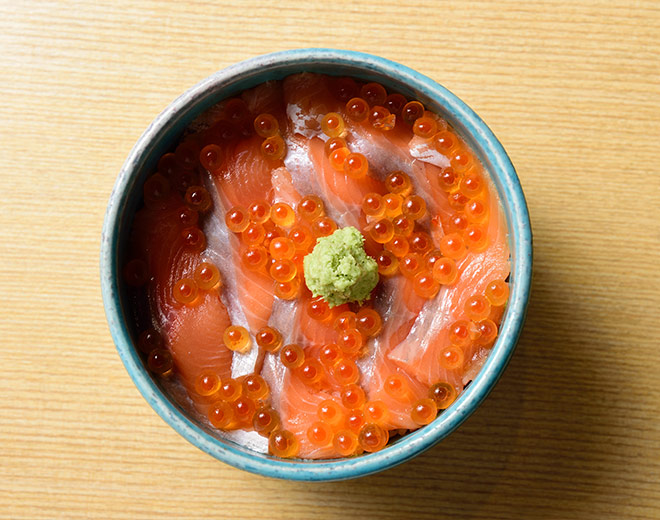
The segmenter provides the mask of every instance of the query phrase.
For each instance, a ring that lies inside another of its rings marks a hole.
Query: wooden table
[[[348,518],[627,519],[660,517],[660,219],[660,5],[653,1],[454,2],[385,0],[320,2],[136,2],[109,0],[98,2],[0,2],[0,189],[0,518],[211,518]],[[476,110],[500,138],[518,170],[528,200],[535,234],[534,288],[526,327],[514,359],[489,399],[454,435],[416,460],[379,475],[345,483],[307,484],[268,480],[233,469],[200,452],[169,428],[142,399],[120,362],[108,332],[101,301],[98,268],[100,233],[106,203],[123,160],[148,123],[180,92],[215,71],[244,58],[276,50],[309,46],[331,46],[367,51],[404,63],[441,82]]]

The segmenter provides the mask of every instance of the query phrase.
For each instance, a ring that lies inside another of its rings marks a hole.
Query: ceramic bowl
[[[146,400],[163,419],[192,444],[220,460],[238,468],[266,476],[301,481],[324,481],[354,478],[381,471],[415,457],[440,441],[454,430],[481,404],[502,374],[513,352],[523,324],[530,291],[532,260],[531,228],[524,196],[514,168],[501,144],[477,114],[458,98],[433,80],[403,65],[375,56],[357,52],[327,49],[301,49],[274,53],[250,59],[229,67],[205,79],[174,100],[150,125],[134,146],[120,172],[109,202],[102,235],[101,258],[101,275],[103,299],[110,330],[120,356],[130,376]],[[422,101],[429,109],[445,117],[474,151],[492,177],[500,198],[508,225],[511,256],[510,298],[496,344],[481,371],[457,400],[432,423],[403,437],[379,452],[335,460],[283,460],[250,450],[215,436],[170,399],[147,370],[135,346],[136,335],[132,325],[126,294],[121,284],[120,267],[135,211],[140,205],[143,181],[154,169],[159,157],[173,147],[187,125],[199,114],[221,100],[268,80],[275,80],[303,71],[349,76],[382,83],[388,89]]]

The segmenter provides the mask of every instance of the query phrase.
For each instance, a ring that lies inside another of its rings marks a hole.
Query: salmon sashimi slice
[[[453,285],[442,287],[435,299],[435,304],[426,306],[419,315],[409,336],[395,349],[389,354],[389,358],[425,384],[431,384],[449,377],[455,381],[461,380],[465,367],[450,371],[443,370],[439,362],[440,352],[449,345],[448,328],[453,322],[465,318],[464,307],[466,300],[476,294],[483,294],[488,283],[495,279],[505,280],[509,273],[509,253],[506,238],[506,226],[503,215],[499,214],[491,217],[487,230],[490,244],[486,250],[480,253],[470,253],[458,264],[459,278]],[[472,343],[464,351],[467,368],[471,365],[474,354],[480,349]],[[497,207],[497,199],[492,188],[490,198],[491,207]],[[498,319],[497,314],[490,315]],[[502,312],[496,309],[495,313]],[[456,389],[461,390],[462,385]]]

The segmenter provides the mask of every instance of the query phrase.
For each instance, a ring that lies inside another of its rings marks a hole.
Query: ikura
[[[222,282],[220,273],[217,267],[212,263],[204,261],[199,264],[195,269],[194,274],[194,279],[199,289],[209,291],[216,290],[220,287]]]
[[[267,222],[270,218],[271,210],[271,204],[264,200],[262,201],[257,201],[251,204],[248,208],[248,213],[251,221],[259,224],[263,224]]]
[[[256,410],[253,417],[253,426],[255,431],[260,435],[265,437],[269,437],[272,431],[280,427],[281,421],[278,412],[269,406],[265,406]]]
[[[333,432],[331,427],[326,422],[320,421],[314,421],[307,430],[306,436],[310,443],[314,445],[314,446],[323,447],[330,445],[333,439]]]
[[[249,398],[255,401],[263,400],[267,399],[270,394],[270,389],[263,377],[257,374],[249,374],[242,381],[244,389],[243,393]]]
[[[211,198],[207,190],[201,186],[189,186],[187,189],[184,199],[187,206],[191,209],[201,213],[208,211],[211,207],[212,203]]]
[[[255,401],[244,395],[242,395],[231,404],[234,412],[234,417],[239,424],[243,427],[252,426],[253,418],[256,411],[256,406]]]
[[[440,287],[440,283],[434,279],[432,272],[427,270],[422,270],[413,277],[413,286],[415,293],[424,298],[431,299],[437,295]]]
[[[277,237],[272,240],[269,247],[269,254],[276,260],[290,260],[294,257],[296,250],[294,243],[291,239],[283,237]],[[288,281],[287,279],[282,281]]]
[[[400,258],[404,256],[409,252],[410,248],[410,244],[408,240],[404,237],[400,236],[394,236],[391,240],[384,245],[385,249],[391,252],[397,257]]]
[[[336,137],[329,139],[326,142],[324,147],[325,155],[329,157],[335,150],[342,148],[347,148],[347,144],[344,138],[340,137]]]
[[[360,430],[358,437],[358,441],[360,446],[364,451],[371,452],[379,451],[385,447],[389,440],[389,432],[377,424],[370,423],[363,426]]]
[[[362,407],[366,401],[366,395],[363,389],[359,386],[355,384],[350,384],[342,388],[341,393],[341,399],[344,407],[350,410],[363,408]]]
[[[467,300],[464,307],[465,313],[468,318],[474,321],[479,321],[487,318],[490,314],[491,306],[488,300],[483,295],[474,295]]]
[[[203,372],[196,378],[194,385],[195,392],[199,395],[205,397],[210,396],[218,392],[221,385],[221,381],[218,375],[211,372]]]
[[[208,418],[213,427],[223,430],[228,429],[235,421],[233,407],[228,403],[224,401],[217,401],[210,406],[208,410]]]
[[[463,350],[459,347],[455,345],[450,345],[442,350],[440,354],[439,359],[440,366],[448,370],[456,370],[462,368],[464,363],[464,355]]]
[[[123,270],[123,277],[125,282],[132,287],[141,287],[148,281],[149,277],[148,267],[144,261],[140,259],[133,259],[126,263]]]
[[[383,217],[385,213],[386,208],[385,203],[382,196],[377,193],[367,193],[364,197],[362,203],[362,210],[366,215],[370,217],[377,218]]]
[[[332,311],[327,303],[322,297],[317,297],[310,300],[307,304],[307,312],[309,316],[313,319],[321,322],[325,322],[329,321],[332,317]]]
[[[382,320],[380,314],[372,308],[364,307],[357,314],[357,330],[367,337],[375,337],[382,331]]]
[[[255,132],[261,137],[268,138],[277,135],[279,130],[279,124],[276,118],[270,114],[264,113],[257,116],[254,120],[253,124]]]
[[[383,105],[385,102],[387,97],[387,93],[384,87],[378,83],[372,82],[373,83],[368,83],[362,86],[360,93],[363,99],[372,106],[377,105]]]
[[[435,135],[438,130],[438,126],[436,122],[433,118],[426,116],[422,116],[415,120],[413,124],[413,133],[418,136],[424,139],[429,139]]]
[[[299,443],[295,436],[289,430],[276,429],[271,432],[269,439],[269,452],[273,455],[283,458],[291,458],[297,456],[299,449]]]
[[[372,126],[377,129],[384,131],[392,130],[395,126],[396,116],[390,112],[387,108],[378,105],[371,108],[368,118]]]
[[[300,294],[301,284],[300,279],[297,277],[287,282],[282,282],[276,283],[274,290],[275,296],[281,299],[286,300],[292,300],[297,298]]]
[[[312,358],[306,358],[302,365],[295,371],[302,382],[309,386],[314,385],[322,380],[324,375],[324,369],[320,362]]]
[[[167,376],[173,371],[173,360],[169,350],[158,348],[151,351],[147,359],[147,365],[150,371],[158,375]]]
[[[181,235],[183,242],[184,246],[187,250],[195,252],[199,252],[203,251],[206,247],[206,238],[203,232],[199,228],[195,227],[189,227],[182,230]]]
[[[211,172],[214,172],[220,168],[223,162],[224,154],[223,149],[214,144],[209,144],[200,150],[199,160],[203,168]]]
[[[405,173],[401,171],[396,171],[391,173],[386,177],[385,186],[389,192],[398,194],[403,197],[409,195],[412,190],[412,184],[409,176]]]
[[[300,367],[305,361],[305,356],[304,352],[300,346],[296,344],[290,344],[283,347],[280,351],[280,359],[283,365],[287,368],[292,370]]]
[[[418,254],[423,256],[432,249],[433,245],[433,241],[431,237],[428,233],[422,232],[414,232],[409,238],[410,251]]]
[[[420,425],[426,425],[433,421],[437,415],[438,409],[435,401],[429,398],[424,398],[417,401],[413,406],[411,412],[411,419],[416,423]]]
[[[333,447],[341,456],[349,456],[355,454],[359,447],[358,439],[355,433],[347,429],[336,432],[333,438]]]
[[[403,121],[412,126],[416,120],[423,116],[424,112],[424,106],[420,102],[416,101],[410,101],[404,105],[401,114]]]
[[[390,276],[395,275],[399,268],[399,259],[393,254],[390,251],[384,250],[377,255],[375,259],[378,266],[378,271],[380,275],[385,276]]]
[[[344,353],[350,355],[355,355],[359,352],[363,345],[363,341],[361,333],[356,329],[349,329],[340,332],[338,337],[337,344]]]
[[[180,304],[192,307],[199,303],[199,292],[197,283],[193,279],[185,278],[176,282],[173,288],[173,299]]]
[[[330,164],[333,169],[338,172],[343,172],[345,171],[344,167],[347,157],[351,155],[351,151],[345,147],[343,148],[338,148],[331,152],[328,158]]]
[[[251,346],[251,340],[248,331],[244,327],[232,325],[226,328],[224,333],[223,340],[226,347],[230,350],[242,353],[247,352]]]
[[[344,311],[337,316],[334,321],[333,325],[334,329],[340,332],[356,328],[357,322],[357,317],[355,313],[351,311]]]
[[[411,195],[404,200],[402,204],[402,211],[404,215],[412,220],[420,220],[426,215],[427,211],[425,200],[420,197],[415,195]]]
[[[332,138],[339,137],[344,133],[345,129],[345,123],[341,115],[334,112],[330,112],[324,116],[321,122],[321,129],[323,133]]]
[[[260,329],[257,333],[255,337],[258,346],[269,352],[274,353],[278,351],[282,347],[283,339],[281,333],[273,327],[267,326]]]
[[[341,424],[345,418],[341,407],[338,403],[331,399],[327,399],[320,402],[317,409],[317,414],[318,418],[331,426],[335,427]]]
[[[284,158],[287,152],[286,144],[280,135],[273,135],[273,136],[266,138],[261,145],[261,153],[263,157],[269,160],[280,160]]]
[[[330,218],[326,216],[322,216],[315,219],[312,223],[312,234],[317,238],[331,235],[337,228],[337,224]]]
[[[400,271],[405,277],[413,279],[412,278],[423,269],[423,262],[422,258],[419,254],[415,253],[409,253],[400,259],[399,268]]]
[[[394,230],[392,222],[390,220],[383,218],[372,224],[368,229],[369,236],[377,243],[384,244],[388,242],[393,238],[394,234]]]
[[[298,214],[301,218],[310,222],[324,214],[324,205],[322,200],[318,196],[310,195],[302,198],[297,207]]]
[[[398,216],[402,214],[403,199],[400,194],[393,193],[389,193],[383,196],[383,201],[385,205],[385,216],[389,218],[393,218]]]
[[[456,260],[462,259],[467,252],[464,240],[461,236],[455,233],[449,233],[440,240],[439,248],[443,255],[449,258]]]
[[[392,221],[395,235],[405,237],[409,237],[413,233],[414,227],[414,221],[406,216],[401,215],[393,219]]]
[[[369,168],[367,159],[361,153],[350,153],[345,158],[343,168],[344,172],[350,177],[354,179],[359,179],[366,176]]]
[[[446,382],[438,382],[430,387],[428,393],[428,397],[434,401],[439,410],[443,410],[449,407],[455,400],[457,396],[456,390],[453,386]]]
[[[319,354],[320,361],[325,367],[330,368],[334,366],[338,362],[342,359],[343,355],[340,348],[335,344],[329,344],[327,345],[323,346]]]
[[[295,222],[296,218],[295,213],[291,206],[286,203],[282,202],[278,202],[273,205],[271,209],[271,218],[273,222],[277,225],[286,228],[290,228]]]
[[[389,110],[392,114],[400,115],[403,108],[407,102],[406,98],[403,95],[396,93],[388,95],[383,105],[383,106]]]
[[[354,121],[359,122],[365,121],[369,114],[369,103],[362,98],[358,97],[354,97],[347,102],[345,107],[348,117]]]
[[[249,270],[256,271],[264,269],[268,261],[268,253],[263,246],[252,246],[243,251],[241,256],[242,262]]]
[[[237,399],[241,396],[243,392],[243,388],[242,384],[238,381],[234,379],[227,379],[222,382],[217,392],[219,398],[223,401],[231,403]]]
[[[444,257],[437,260],[434,264],[432,273],[435,280],[442,285],[452,285],[457,279],[459,274],[454,260],[450,258],[444,258]]]
[[[332,370],[332,374],[335,380],[341,385],[345,385],[357,383],[360,377],[360,372],[355,362],[350,359],[342,359],[335,364]]]
[[[508,285],[505,281],[501,280],[494,280],[489,282],[486,288],[485,295],[489,302],[494,306],[501,306],[505,304],[508,298],[509,294],[509,289]]]
[[[261,224],[253,222],[250,222],[246,229],[241,233],[241,238],[244,243],[249,246],[255,246],[260,245],[263,241],[265,237],[266,233],[264,226]]]
[[[240,233],[244,231],[248,226],[250,222],[248,211],[244,208],[239,206],[236,206],[228,211],[225,216],[225,222],[229,230],[235,233]]]
[[[382,426],[386,425],[389,418],[389,411],[386,405],[381,401],[369,401],[365,404],[363,412],[365,421],[368,423],[374,423]]]
[[[383,386],[386,393],[391,397],[396,400],[404,402],[410,399],[411,395],[412,395],[408,383],[404,377],[399,374],[393,374],[386,379]]]
[[[275,260],[268,270],[273,280],[279,283],[291,282],[297,276],[297,267],[290,259],[281,259],[279,260]]]

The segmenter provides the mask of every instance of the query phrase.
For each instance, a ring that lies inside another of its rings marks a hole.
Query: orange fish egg
[[[399,268],[399,259],[393,254],[390,251],[384,250],[379,252],[375,259],[378,266],[378,271],[380,275],[385,276],[391,276],[395,274]]]
[[[431,271],[427,270],[422,270],[415,275],[413,279],[413,288],[416,294],[424,298],[431,299],[435,297],[439,290],[440,286],[439,282],[435,280]]]
[[[375,452],[379,451],[385,447],[389,440],[389,432],[377,424],[370,423],[364,425],[360,430],[358,437],[358,442],[363,450],[369,452]]]
[[[313,385],[322,380],[324,373],[324,369],[320,362],[312,358],[306,358],[304,362],[296,371],[297,374],[301,381],[307,385]]]
[[[335,364],[332,370],[332,375],[339,385],[346,385],[356,383],[358,382],[360,375],[359,369],[353,360],[349,359],[342,359],[337,363]]]
[[[294,257],[296,250],[295,246],[292,240],[288,238],[284,237],[277,237],[272,240],[269,247],[269,252],[272,257],[277,260],[283,260],[285,259],[290,260]],[[282,281],[288,281],[287,279]]]
[[[437,174],[439,175],[437,177],[440,188],[447,192],[453,193],[458,189],[460,181],[460,177],[454,172],[452,168],[448,168]]]
[[[357,83],[351,78],[342,77],[344,78],[335,78],[331,83],[331,90],[336,98],[341,102],[345,102],[359,94],[360,89]]]
[[[468,171],[474,164],[474,160],[472,156],[468,151],[463,148],[458,148],[452,155],[450,159],[450,163],[452,167],[456,172],[460,173],[464,173]]]
[[[138,345],[139,350],[146,354],[150,353],[152,350],[162,348],[164,344],[163,337],[155,328],[150,328],[143,331],[139,336],[137,345]]]
[[[169,181],[162,175],[160,173],[156,173],[146,180],[143,186],[143,193],[145,205],[147,208],[154,209],[160,208],[165,200],[169,197],[171,190]]]
[[[489,346],[493,343],[497,336],[498,332],[498,328],[496,323],[489,319],[485,319],[480,321],[475,324],[479,335],[476,341],[479,345],[485,346]]]
[[[474,295],[465,302],[464,310],[468,318],[474,321],[479,321],[486,318],[490,315],[491,305],[484,295]]]
[[[465,243],[462,237],[456,233],[449,233],[440,240],[439,248],[445,257],[457,260],[461,259],[465,256],[467,252]]]
[[[263,377],[257,374],[250,374],[245,377],[242,382],[244,387],[244,395],[255,401],[267,399],[270,394],[270,390],[268,385]]]
[[[394,128],[396,119],[396,116],[390,112],[387,108],[380,106],[373,106],[369,113],[369,121],[374,128],[384,131],[388,131]]]
[[[501,306],[505,304],[508,298],[509,294],[509,287],[507,283],[503,280],[492,280],[487,286],[485,292],[486,297],[493,306]]]
[[[208,291],[214,290],[219,288],[222,282],[220,273],[217,267],[210,262],[204,261],[199,264],[195,269],[194,274],[194,279],[200,289]]]
[[[469,221],[464,213],[453,213],[449,218],[447,231],[450,233],[460,233],[466,230],[469,224]]]
[[[242,426],[252,425],[255,412],[257,407],[255,401],[244,395],[237,399],[231,404],[234,411],[234,419]]]
[[[461,179],[460,183],[459,188],[462,193],[469,198],[473,198],[480,194],[484,190],[485,186],[485,182],[483,178],[480,173],[472,171],[468,173]]]
[[[410,251],[418,254],[423,256],[432,249],[433,245],[433,241],[431,237],[428,233],[422,231],[413,233],[408,239],[410,247]]]
[[[300,346],[296,344],[290,344],[283,347],[280,352],[280,359],[283,365],[287,368],[291,369],[295,369],[299,367],[303,364],[305,360],[305,356],[304,352]]]
[[[223,401],[217,401],[210,406],[208,410],[208,418],[213,427],[217,429],[226,429],[235,422],[233,406]]]
[[[310,317],[315,320],[323,322],[329,321],[332,317],[333,313],[328,304],[322,297],[316,297],[307,302],[307,312]]]
[[[276,283],[274,290],[275,296],[281,299],[286,300],[292,300],[298,298],[300,294],[301,287],[301,283],[299,278],[294,278],[288,282],[282,282]]]
[[[194,387],[195,391],[198,395],[206,397],[214,394],[218,391],[221,385],[221,381],[217,374],[210,372],[203,372],[195,379]]]
[[[377,193],[367,193],[364,197],[362,203],[362,211],[368,216],[376,218],[379,218],[383,216],[385,212],[385,204],[382,196]]]
[[[465,213],[466,217],[470,222],[475,223],[481,223],[485,222],[489,213],[488,203],[484,200],[478,198],[468,201],[465,206]]]
[[[428,251],[423,255],[423,262],[424,268],[432,271],[434,266],[436,262],[442,258],[442,252],[438,249],[432,249]]]
[[[314,421],[307,430],[306,435],[309,442],[315,446],[322,447],[332,444],[333,434],[332,428],[326,423],[322,421]]]
[[[394,171],[387,176],[385,182],[385,187],[389,192],[398,194],[403,197],[409,195],[412,190],[412,184],[409,176],[405,172],[399,171]]]
[[[344,166],[346,159],[351,153],[348,148],[339,148],[330,153],[328,159],[330,164],[333,169],[338,172],[344,172]]]
[[[363,412],[365,421],[367,423],[374,423],[382,426],[386,424],[389,419],[390,414],[388,409],[382,401],[377,400],[375,401],[369,401],[365,404]]]
[[[447,129],[443,131],[439,132],[433,136],[433,144],[436,150],[442,154],[446,156],[450,156],[452,152],[456,149],[459,144],[458,140],[455,134]]]
[[[328,344],[323,346],[319,354],[319,358],[322,365],[329,368],[333,367],[335,364],[341,360],[343,355],[339,347],[335,344]]]
[[[150,371],[158,375],[165,376],[169,375],[173,369],[173,362],[171,354],[168,350],[158,348],[152,350],[149,354],[147,360],[147,366]]]
[[[418,136],[424,139],[429,139],[435,135],[438,130],[438,126],[435,120],[431,117],[426,116],[422,116],[415,120],[413,124],[413,133]]]
[[[146,262],[140,259],[133,259],[126,263],[123,270],[123,280],[129,285],[133,287],[141,287],[149,280],[149,271]]]
[[[327,140],[324,146],[325,155],[329,157],[334,151],[339,149],[348,147],[345,139],[340,137],[335,137]]]
[[[307,252],[314,243],[315,241],[310,229],[303,225],[294,225],[289,232],[288,238],[292,243],[294,247],[294,257],[296,251],[302,251]]]
[[[415,121],[424,115],[424,107],[421,102],[415,101],[410,101],[404,105],[401,114],[403,121],[410,125],[413,125]]]
[[[393,374],[386,379],[383,385],[385,392],[391,397],[399,401],[406,401],[411,397],[411,393],[409,385],[406,379],[399,374]]]
[[[271,432],[269,439],[269,452],[273,455],[283,458],[291,458],[297,456],[299,449],[299,443],[294,434],[287,430],[276,429]]]
[[[438,382],[430,387],[428,393],[428,397],[434,401],[439,410],[443,410],[449,407],[455,400],[457,396],[456,389],[450,384],[446,382]]]
[[[310,222],[324,214],[324,203],[317,195],[309,195],[302,198],[297,207],[297,210],[300,217]]]
[[[439,358],[440,366],[448,370],[457,370],[462,368],[464,363],[464,354],[462,348],[456,345],[452,345],[441,350]]]
[[[312,234],[317,238],[331,235],[335,231],[337,230],[337,225],[334,220],[326,216],[322,216],[316,218],[312,223]]]
[[[469,324],[466,320],[458,320],[450,325],[449,330],[449,339],[451,344],[455,345],[460,347],[465,346],[470,343]]]
[[[382,331],[382,319],[379,313],[373,309],[368,307],[363,307],[357,314],[357,330],[359,331],[367,337],[375,337]]]
[[[420,425],[426,425],[432,422],[436,418],[438,410],[435,401],[429,398],[424,398],[417,401],[413,406],[411,412],[411,419],[416,423]]]
[[[391,221],[385,218],[382,218],[372,224],[368,228],[368,233],[371,238],[377,243],[384,244],[388,242],[393,238],[394,234],[394,229]]]
[[[246,104],[242,99],[238,98],[232,98],[227,101],[225,105],[224,112],[226,118],[234,122],[238,122],[247,119],[250,115],[248,108]]]
[[[250,335],[245,327],[232,325],[225,329],[223,339],[225,346],[230,350],[242,353],[247,352],[251,346]]]
[[[236,206],[228,211],[225,216],[225,222],[229,230],[235,233],[241,233],[247,228],[250,222],[249,213],[244,207]]]
[[[209,144],[201,149],[199,156],[199,160],[203,168],[204,168],[210,172],[214,172],[222,166],[224,155],[223,149],[214,144]]]
[[[419,254],[415,253],[409,253],[400,259],[399,268],[401,274],[408,278],[412,278],[423,269],[423,262],[422,258]]]
[[[267,221],[264,225],[266,232],[263,242],[263,246],[266,248],[270,247],[270,242],[275,238],[280,237],[286,235],[284,230],[277,226],[271,221]]]
[[[341,398],[343,406],[349,410],[362,408],[366,401],[366,395],[363,389],[359,386],[355,384],[350,384],[342,388],[341,393]]]
[[[464,210],[465,206],[469,200],[466,196],[459,191],[449,194],[447,198],[450,207],[455,211],[460,212]]]
[[[365,121],[369,114],[369,104],[362,98],[358,97],[354,97],[347,102],[345,107],[348,117],[354,121],[359,122]]]
[[[189,306],[194,306],[198,301],[199,291],[196,283],[193,279],[187,278],[179,280],[174,284],[173,291],[173,297],[175,301],[181,304]]]
[[[317,408],[317,414],[318,418],[331,426],[336,427],[342,423],[344,419],[344,414],[339,404],[331,399],[327,399],[320,402]]]
[[[253,426],[255,431],[260,435],[265,437],[269,437],[270,433],[281,425],[281,420],[278,412],[269,406],[263,406],[255,411],[253,418]]]
[[[458,269],[454,260],[450,258],[443,257],[437,260],[434,264],[432,273],[435,280],[442,285],[451,285],[458,279]]]
[[[321,122],[321,129],[323,133],[332,138],[341,136],[341,135],[345,130],[345,123],[341,115],[334,112],[330,112],[324,116]]]
[[[349,410],[349,413],[346,418],[345,423],[346,428],[347,428],[355,433],[359,433],[362,428],[365,424],[364,415],[362,411],[357,409]]]
[[[403,201],[402,206],[402,211],[404,215],[412,220],[420,220],[426,216],[427,211],[426,204],[423,198],[416,195],[410,195]]]
[[[182,226],[187,227],[192,227],[197,226],[199,219],[199,215],[196,211],[189,208],[183,205],[178,211],[178,219]]]
[[[263,246],[252,246],[243,251],[241,258],[243,263],[249,270],[256,271],[264,269],[268,261],[268,253]]]
[[[398,194],[393,193],[389,193],[383,196],[383,201],[385,205],[385,216],[389,218],[399,217],[402,213],[403,198]]]
[[[468,227],[463,234],[466,245],[469,250],[475,252],[480,252],[485,250],[488,244],[488,236],[484,226],[472,224]]]
[[[263,224],[270,219],[271,211],[271,205],[267,201],[263,200],[261,201],[257,201],[253,203],[248,207],[248,211],[249,217],[251,221],[256,223]]]
[[[348,176],[354,179],[359,179],[365,177],[369,169],[368,162],[365,156],[359,153],[350,153],[345,157],[343,169]]]
[[[394,236],[391,240],[384,245],[385,249],[393,253],[396,257],[401,258],[409,252],[410,248],[410,244],[406,238],[401,236]]]
[[[359,447],[358,439],[355,433],[347,429],[336,432],[333,438],[333,447],[341,456],[349,456],[355,454]]]
[[[280,160],[284,158],[287,152],[286,144],[280,135],[274,135],[267,138],[262,142],[260,150],[263,157],[269,160]]]
[[[238,381],[234,379],[228,379],[221,382],[220,388],[218,390],[218,397],[222,400],[228,402],[233,402],[241,396],[243,392],[243,388],[242,384]]]
[[[360,94],[363,99],[372,106],[377,105],[381,105],[385,103],[387,97],[387,93],[384,87],[378,83],[372,82],[370,83],[364,84],[360,90]]]
[[[203,213],[210,209],[212,204],[211,198],[206,188],[199,186],[190,186],[187,190],[184,199],[186,204],[192,209],[200,213]]]
[[[265,326],[258,331],[255,337],[258,346],[271,353],[277,352],[282,347],[283,339],[281,333],[276,329],[269,326]]]
[[[355,329],[357,322],[357,318],[355,313],[351,311],[346,311],[339,314],[335,319],[333,325],[334,329],[339,332],[351,329]]]
[[[396,93],[387,96],[383,105],[386,108],[393,114],[400,115],[404,106],[406,105],[407,99],[403,95]]]
[[[363,345],[363,339],[361,333],[356,329],[348,329],[340,332],[338,336],[337,344],[343,352],[349,355],[354,355],[359,352]]]
[[[248,226],[241,234],[241,238],[244,243],[248,246],[256,246],[262,244],[265,237],[266,233],[265,229],[263,225],[255,222],[250,222]]]
[[[413,220],[405,216],[402,215],[395,217],[392,221],[395,235],[405,237],[409,237],[413,232],[415,224]]]
[[[274,136],[279,132],[279,124],[276,118],[270,114],[262,113],[255,118],[253,124],[255,132],[261,137],[266,138]]]
[[[197,143],[192,138],[188,138],[180,143],[176,148],[174,153],[175,155],[175,159],[182,169],[187,170],[192,170],[197,166],[199,157],[200,149]]]
[[[273,262],[269,269],[269,273],[274,280],[279,283],[289,282],[295,278],[297,274],[297,267],[291,260],[285,259],[280,259]]]
[[[195,227],[189,227],[182,230],[181,235],[183,242],[185,248],[190,251],[201,252],[206,248],[206,238],[203,232],[199,228]]]
[[[157,170],[162,176],[169,177],[173,175],[180,167],[178,162],[174,153],[167,153],[162,155],[158,162],[157,166]]]
[[[271,209],[271,218],[273,222],[277,225],[282,227],[287,228],[291,227],[295,222],[296,218],[294,211],[289,204],[282,202],[274,203]]]

